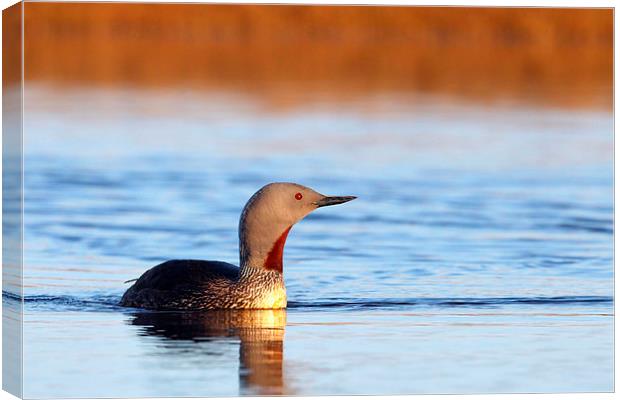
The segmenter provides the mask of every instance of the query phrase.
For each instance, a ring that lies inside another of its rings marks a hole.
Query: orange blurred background
[[[613,11],[609,9],[479,8],[433,7],[235,5],[83,3],[50,3],[28,2],[25,6],[25,76],[27,83],[87,86],[196,88],[202,90],[236,90],[268,96],[281,90],[318,91],[325,95],[338,96],[380,91],[437,94],[485,100],[516,100],[554,105],[605,108],[611,110],[613,71]]]

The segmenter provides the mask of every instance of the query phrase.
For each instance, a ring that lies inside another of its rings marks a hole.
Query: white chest
[[[265,292],[260,296],[256,300],[255,308],[268,309],[279,309],[286,308],[287,302],[286,291],[284,287],[278,287],[269,290]]]

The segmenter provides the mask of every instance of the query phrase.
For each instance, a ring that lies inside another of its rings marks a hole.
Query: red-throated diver
[[[220,261],[184,260],[171,260],[158,265],[145,272],[124,294],[119,304],[123,306],[162,310],[248,309],[272,309],[285,308],[287,303],[283,275],[283,250],[287,236],[292,226],[317,208],[344,203],[357,198],[353,196],[332,197],[323,195],[307,187],[292,183],[271,183],[262,188],[252,196],[243,209],[239,224],[239,239],[240,267]]]

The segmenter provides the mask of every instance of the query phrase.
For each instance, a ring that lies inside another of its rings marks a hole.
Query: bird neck
[[[283,254],[284,248],[291,226],[277,228],[272,226],[269,230],[263,226],[253,230],[250,226],[241,225],[239,235],[240,239],[240,260],[241,276],[247,276],[252,275],[257,272],[267,272],[283,275]]]

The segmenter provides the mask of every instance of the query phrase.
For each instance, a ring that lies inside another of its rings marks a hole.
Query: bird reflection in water
[[[283,343],[286,321],[286,310],[230,310],[195,312],[146,312],[134,314],[131,324],[144,327],[141,333],[171,340],[182,340],[201,341],[220,338],[239,338],[240,344],[239,386],[242,394],[273,395],[286,394],[283,382]]]

